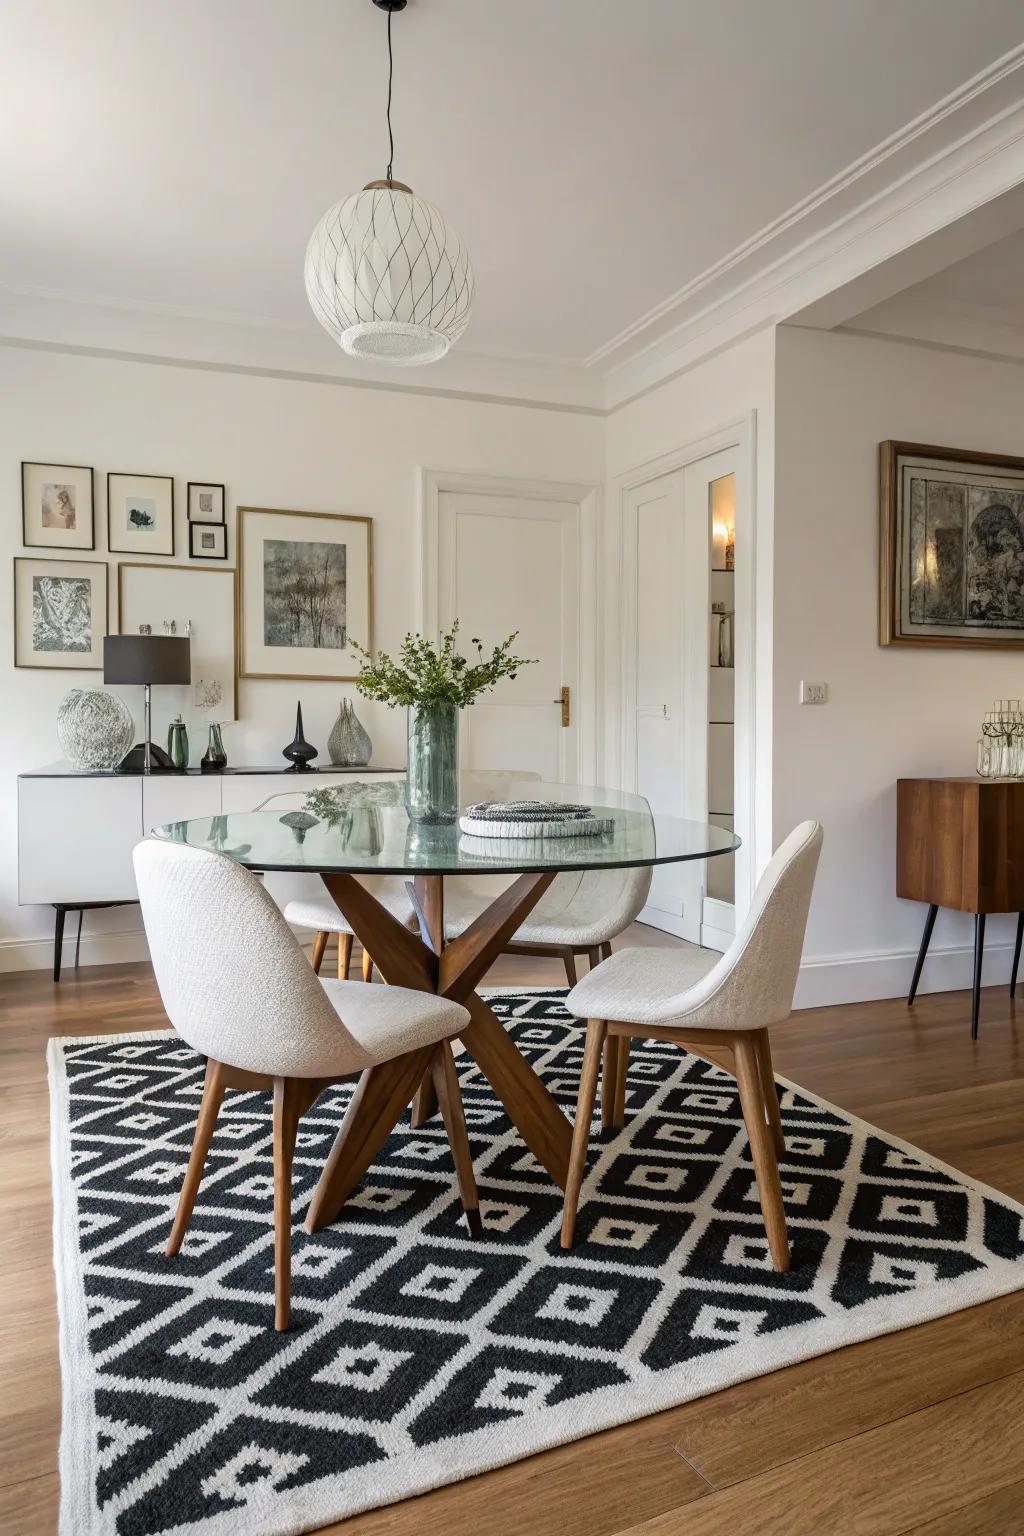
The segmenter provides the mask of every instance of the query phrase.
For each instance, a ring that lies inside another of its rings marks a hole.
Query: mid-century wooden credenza
[[[897,786],[897,896],[929,904],[924,931],[907,1002],[913,1004],[939,906],[974,914],[974,955],[971,1034],[977,1038],[986,915],[1017,912],[1018,918],[1010,990],[1014,994],[1024,928],[1024,781],[966,778],[900,779]]]

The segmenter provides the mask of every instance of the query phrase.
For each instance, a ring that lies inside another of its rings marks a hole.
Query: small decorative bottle
[[[215,772],[223,770],[227,764],[227,759],[222,737],[221,724],[217,722],[211,722],[209,726],[209,737],[207,750],[201,761],[201,771],[206,772]]]
[[[167,747],[172,766],[179,771],[187,770],[189,763],[189,743],[186,727],[180,715],[169,725]]]

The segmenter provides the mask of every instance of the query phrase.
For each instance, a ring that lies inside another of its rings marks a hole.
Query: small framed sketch
[[[255,508],[238,508],[238,565],[240,581],[241,633],[240,675],[244,677],[354,681],[360,660],[350,644],[353,640],[372,651],[372,519],[364,517]]]
[[[227,530],[225,524],[200,523],[189,523],[189,556],[194,559],[227,560]]]
[[[151,476],[108,472],[107,486],[108,549],[113,553],[125,553],[170,556],[174,555],[174,482],[172,476]]]
[[[936,446],[886,440],[880,446],[880,644],[885,645],[965,646],[973,648],[1015,648],[1024,646],[1024,458],[973,453]]]
[[[223,524],[225,520],[225,485],[216,483],[187,482],[187,514],[189,523]]]
[[[107,632],[107,563],[16,557],[14,561],[14,606],[15,666],[66,669],[100,669],[103,664],[103,640]]]
[[[166,707],[170,714],[180,713],[187,719],[223,722],[237,719],[237,598],[236,573],[229,568],[213,569],[185,565],[121,562],[117,568],[117,627],[120,634],[138,634],[141,625],[149,624],[154,635],[163,634],[172,623],[178,636],[188,634],[191,642],[191,684],[171,687]]]
[[[94,470],[89,466],[73,466],[22,462],[22,506],[23,544],[27,547],[41,547],[63,550],[95,548],[94,514]]]

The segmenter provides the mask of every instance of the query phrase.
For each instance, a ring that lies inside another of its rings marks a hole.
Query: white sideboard
[[[173,821],[253,810],[271,795],[310,790],[344,778],[402,779],[404,772],[372,768],[319,770],[300,776],[286,771],[230,769],[218,774],[157,772],[152,775],[78,772],[63,764],[18,776],[18,904],[48,904],[67,908],[137,900],[131,850],[151,828]],[[275,876],[266,883],[281,904],[315,877]]]

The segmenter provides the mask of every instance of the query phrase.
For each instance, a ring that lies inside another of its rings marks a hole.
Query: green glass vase
[[[454,704],[433,702],[409,706],[407,713],[407,741],[406,807],[411,822],[429,825],[454,824],[458,814],[458,747],[459,707]]]

